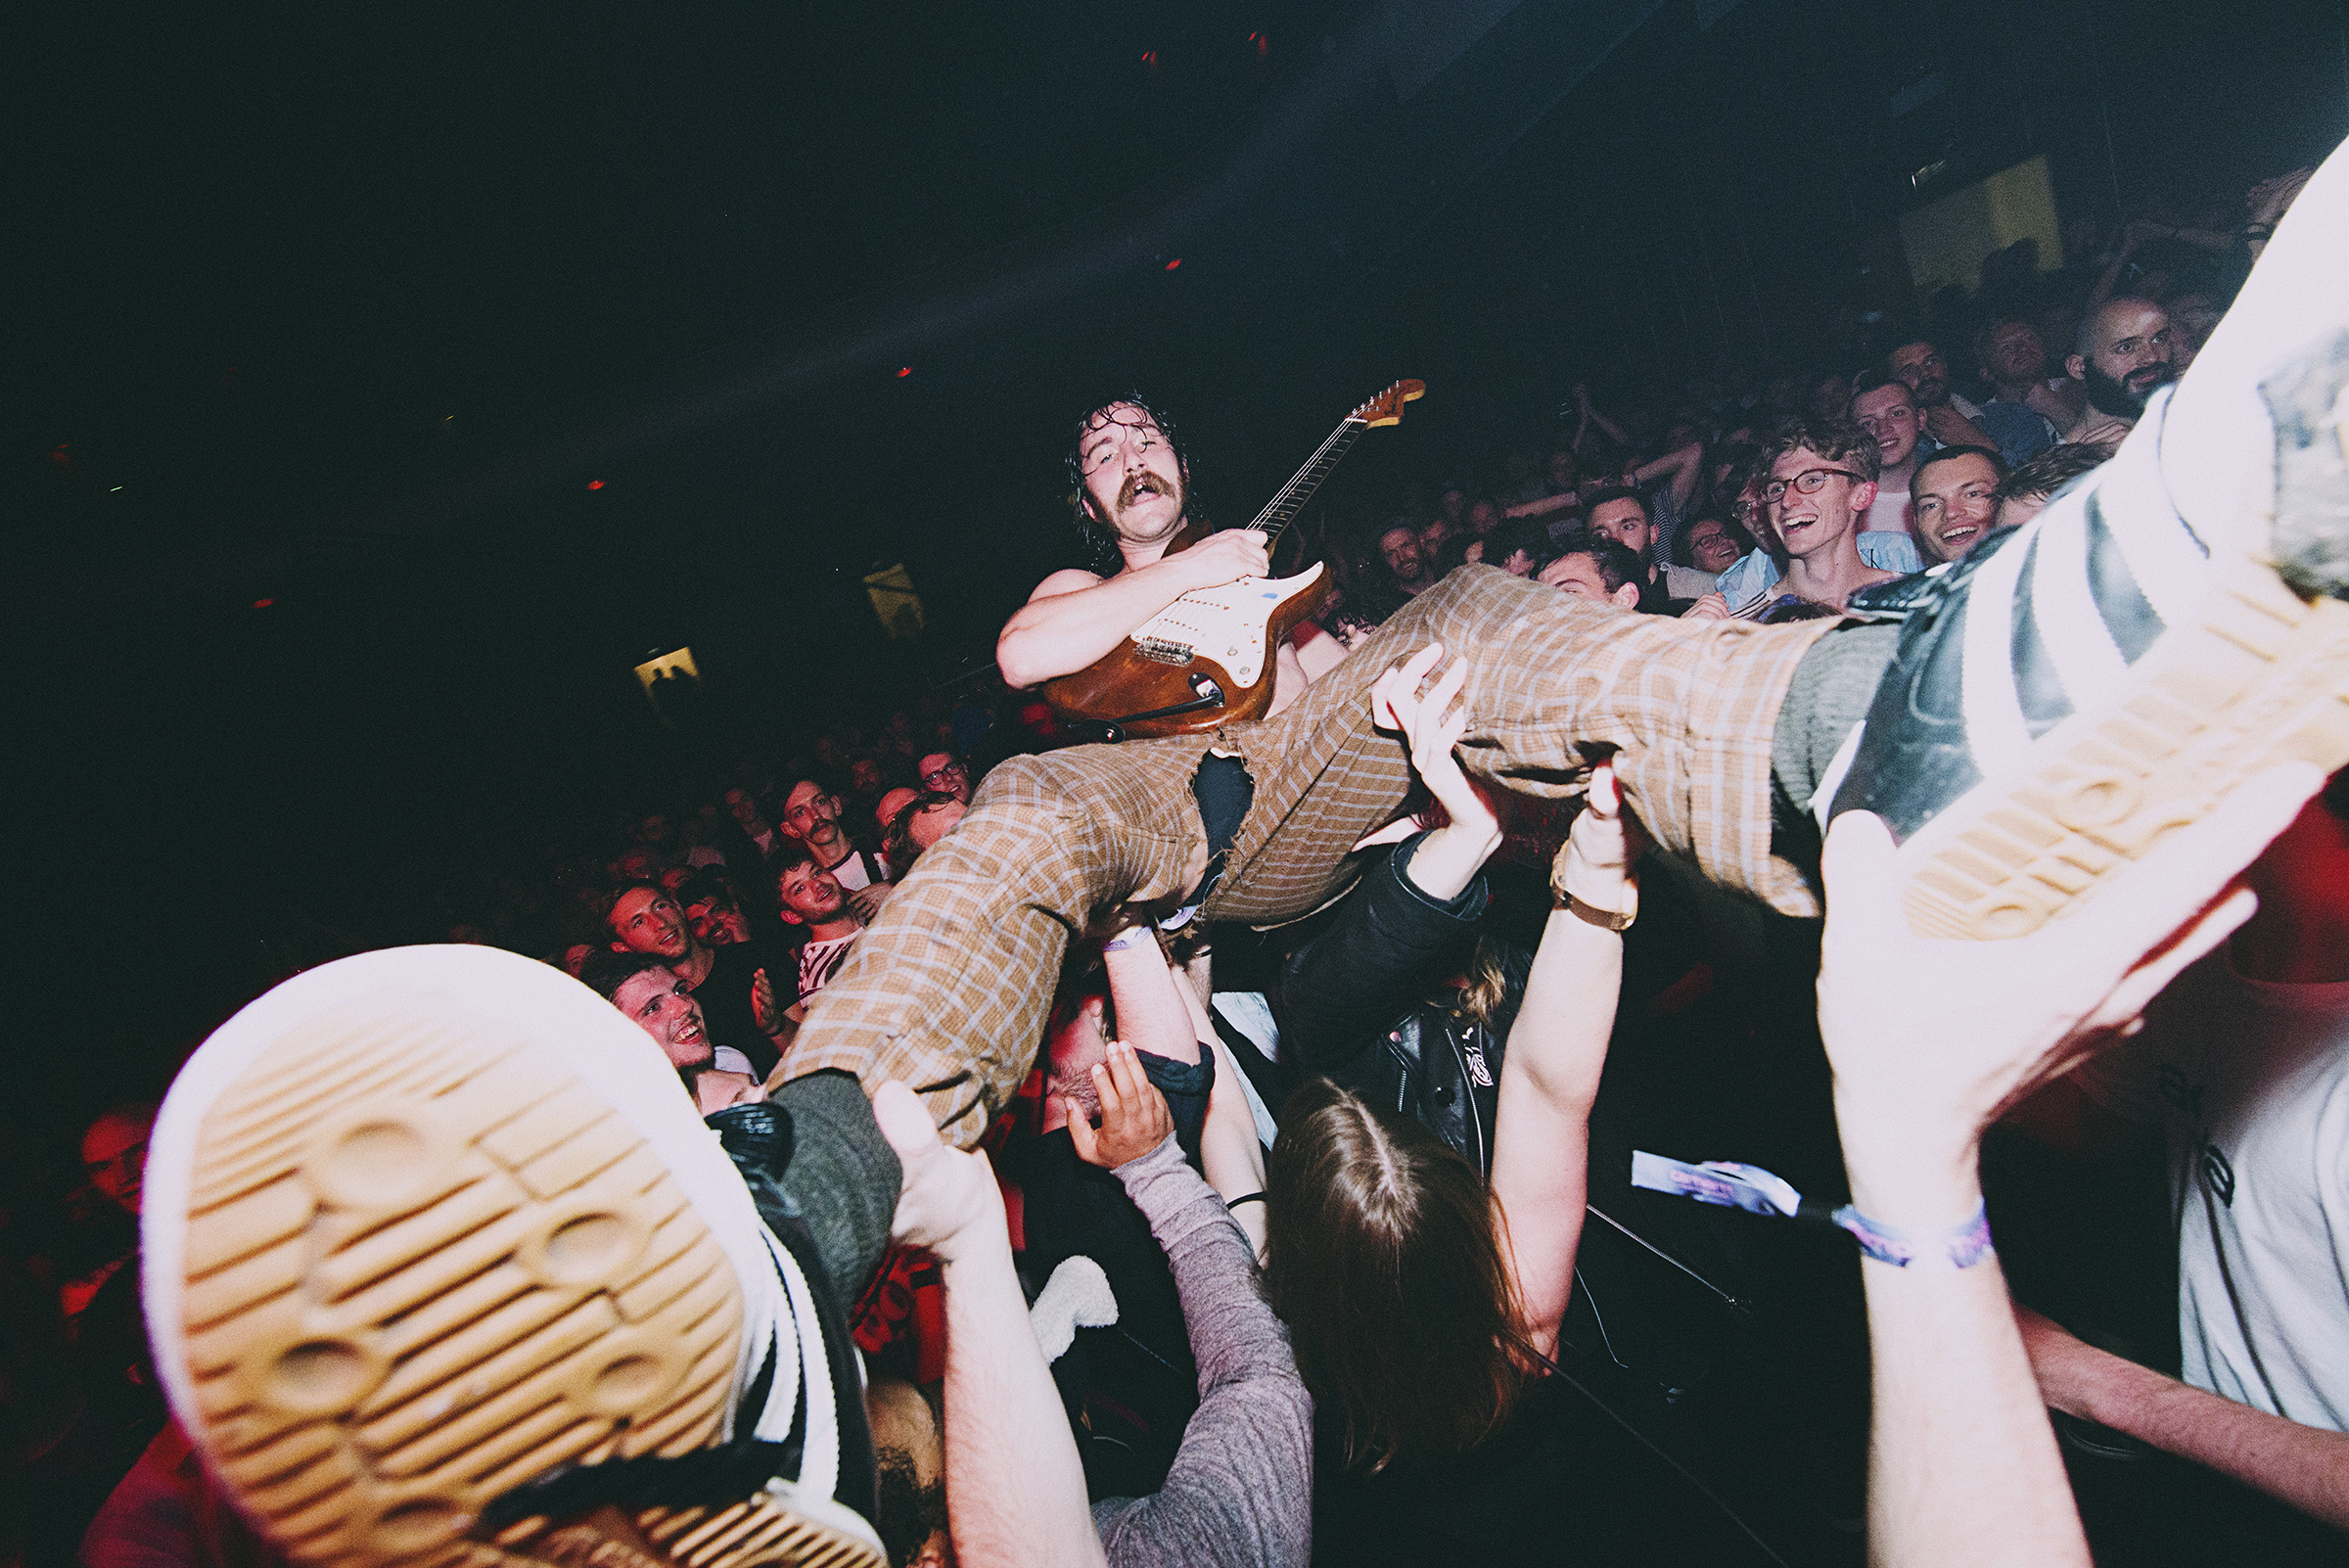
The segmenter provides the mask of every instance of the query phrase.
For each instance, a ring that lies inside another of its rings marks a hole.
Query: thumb
[[[1902,933],[1908,929],[1899,909],[1891,867],[1897,850],[1890,830],[1878,816],[1854,809],[1834,818],[1823,846],[1820,862],[1830,915],[1842,915],[1844,929],[1891,931],[1896,920]]]
[[[914,1092],[902,1083],[894,1080],[884,1084],[871,1097],[875,1121],[903,1165],[909,1166],[927,1152],[942,1147],[936,1127]]]
[[[1088,1163],[1094,1163],[1098,1145],[1098,1135],[1091,1127],[1085,1109],[1072,1096],[1063,1096],[1063,1103],[1068,1119],[1067,1124],[1071,1138],[1079,1157]]]

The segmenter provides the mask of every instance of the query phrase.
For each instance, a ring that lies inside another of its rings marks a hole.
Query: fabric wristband
[[[1149,943],[1155,944],[1155,938],[1147,926],[1133,926],[1121,931],[1103,944],[1104,953],[1128,949]]]
[[[1911,1231],[1869,1219],[1849,1204],[1832,1210],[1804,1198],[1787,1181],[1758,1167],[1735,1162],[1707,1162],[1693,1165],[1644,1151],[1634,1151],[1632,1180],[1635,1186],[1692,1198],[1702,1202],[1835,1226],[1852,1233],[1866,1256],[1897,1267],[1971,1268],[1994,1252],[1986,1210],[1980,1203],[1972,1217],[1945,1230]]]
[[[1865,1256],[1902,1268],[1920,1264],[1928,1268],[1948,1268],[1961,1269],[1976,1266],[1990,1256],[1994,1250],[1984,1203],[1978,1202],[1974,1214],[1965,1221],[1944,1229],[1916,1231],[1896,1226],[1866,1217],[1848,1204],[1833,1211],[1832,1222],[1856,1237]]]

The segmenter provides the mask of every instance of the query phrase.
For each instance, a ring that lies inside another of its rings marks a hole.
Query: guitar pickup
[[[1155,637],[1137,638],[1136,649],[1141,656],[1152,661],[1174,666],[1188,665],[1194,657],[1194,650],[1190,645]]]

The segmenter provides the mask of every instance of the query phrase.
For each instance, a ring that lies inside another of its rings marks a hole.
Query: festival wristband
[[[1993,1245],[1985,1209],[1980,1205],[1967,1221],[1943,1230],[1911,1231],[1869,1219],[1849,1205],[1834,1209],[1805,1199],[1782,1178],[1761,1168],[1736,1162],[1707,1162],[1693,1165],[1636,1149],[1633,1156],[1633,1185],[1762,1215],[1799,1219],[1847,1230],[1857,1239],[1865,1256],[1896,1266],[1973,1268],[1992,1254]]]
[[[1833,1211],[1833,1222],[1855,1235],[1865,1256],[1901,1268],[1911,1267],[1968,1268],[1981,1263],[1994,1252],[1985,1206],[1978,1201],[1974,1214],[1959,1224],[1941,1229],[1911,1230],[1871,1220],[1849,1204]]]
[[[1105,953],[1125,950],[1150,943],[1155,944],[1155,939],[1147,926],[1135,926],[1127,928],[1105,942],[1102,949]]]

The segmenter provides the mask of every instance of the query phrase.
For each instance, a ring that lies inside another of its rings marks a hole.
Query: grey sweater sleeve
[[[1187,1165],[1173,1137],[1115,1171],[1171,1261],[1199,1372],[1201,1405],[1189,1422],[1164,1489],[1147,1499],[1103,1499],[1092,1512],[1111,1568],[1154,1568],[1158,1565],[1303,1568],[1311,1554],[1312,1402],[1298,1374],[1285,1329],[1257,1291],[1254,1252],[1214,1190]]]

